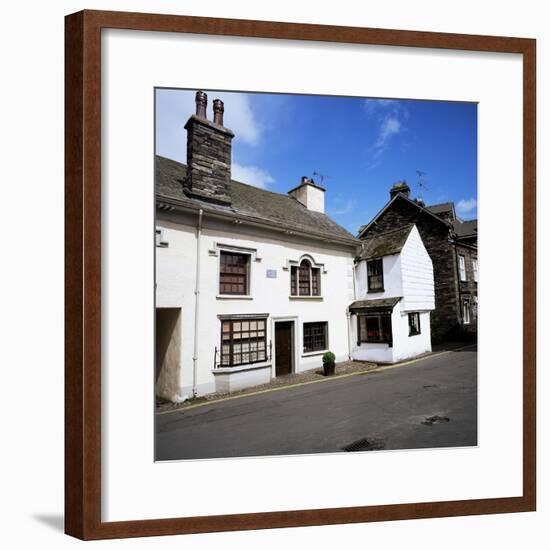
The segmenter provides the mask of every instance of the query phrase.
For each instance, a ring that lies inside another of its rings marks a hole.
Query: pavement
[[[477,445],[477,346],[473,346],[435,355],[411,362],[317,383],[292,386],[276,391],[253,394],[156,415],[156,460],[167,460],[344,452],[344,448],[364,438],[373,448],[386,450],[468,446]]]

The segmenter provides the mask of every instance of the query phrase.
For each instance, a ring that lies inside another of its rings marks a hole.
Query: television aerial
[[[425,172],[420,170],[416,170],[416,173],[418,177],[417,185],[418,187],[418,194],[419,198],[423,200],[424,198],[424,192],[430,188],[426,185],[425,178],[427,173]]]
[[[314,171],[313,174],[314,177],[317,176],[320,178],[320,185],[322,186],[325,179],[329,179],[330,177],[331,176]]]

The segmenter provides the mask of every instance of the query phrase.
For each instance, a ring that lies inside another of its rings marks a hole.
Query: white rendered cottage
[[[410,225],[365,239],[355,266],[357,300],[349,306],[353,344],[352,355],[353,359],[387,363],[395,363],[431,351],[430,312],[435,308],[433,266],[416,226]]]
[[[300,185],[285,195],[271,192],[231,180],[231,131],[223,126],[223,102],[214,100],[214,121],[206,119],[206,94],[197,92],[197,113],[188,119],[187,165],[156,156],[155,180],[157,248],[156,261],[156,394],[172,401],[216,391],[231,391],[267,382],[273,377],[320,367],[323,351],[332,350],[338,362],[352,357],[347,307],[354,299],[353,264],[359,241],[324,214],[324,189],[304,177]]]

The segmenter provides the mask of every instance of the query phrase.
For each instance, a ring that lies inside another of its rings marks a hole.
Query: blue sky
[[[284,194],[299,183],[301,176],[313,177],[320,184],[320,178],[313,171],[329,176],[324,179],[326,213],[354,234],[361,224],[366,224],[389,199],[389,189],[394,182],[406,179],[415,198],[420,195],[418,170],[425,173],[422,195],[427,205],[454,200],[458,215],[464,219],[477,218],[477,105],[472,103],[354,98],[343,97],[217,92],[207,91],[208,97],[208,117],[212,119],[212,100],[219,97],[225,104],[224,125],[234,131],[232,175],[234,179]],[[194,113],[194,91],[158,89],[156,93],[156,153],[186,163],[186,132],[183,127],[189,116]]]

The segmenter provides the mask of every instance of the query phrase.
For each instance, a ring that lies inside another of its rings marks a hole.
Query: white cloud
[[[397,100],[381,99],[366,99],[365,104],[367,116],[378,119],[378,131],[376,139],[370,149],[371,157],[369,167],[374,168],[381,163],[381,159],[389,144],[392,138],[401,133],[404,129],[404,123],[409,117],[408,111],[401,101]]]
[[[229,128],[234,132],[236,140],[242,140],[249,145],[254,146],[258,144],[261,138],[262,128],[254,114],[248,96],[241,94],[215,94],[217,98],[221,99],[224,103],[224,125]]]
[[[388,115],[382,122],[377,143],[378,147],[384,146],[387,141],[394,135],[399,133],[401,130],[401,122],[397,117],[393,115]]]
[[[477,207],[477,201],[474,197],[466,200],[462,199],[457,203],[456,208],[457,213],[462,216],[466,215],[474,211]]]
[[[182,129],[189,117],[195,113],[195,91],[183,90],[157,90],[157,153],[185,162],[186,148],[186,132]],[[251,146],[257,146],[261,141],[263,129],[254,112],[249,95],[238,93],[208,92],[207,118],[213,120],[213,100],[219,97],[224,103],[224,125],[232,130],[235,135],[235,141],[240,141]]]
[[[266,188],[275,181],[268,172],[258,167],[250,165],[248,166],[239,165],[238,163],[233,162],[232,167],[232,179],[261,188]]]
[[[340,197],[334,198],[334,206],[329,209],[329,213],[334,216],[342,215],[350,213],[355,207],[357,200],[353,199],[344,199]]]
[[[379,110],[389,107],[397,103],[397,100],[387,99],[364,99],[364,105],[365,109],[368,115],[372,114]]]

